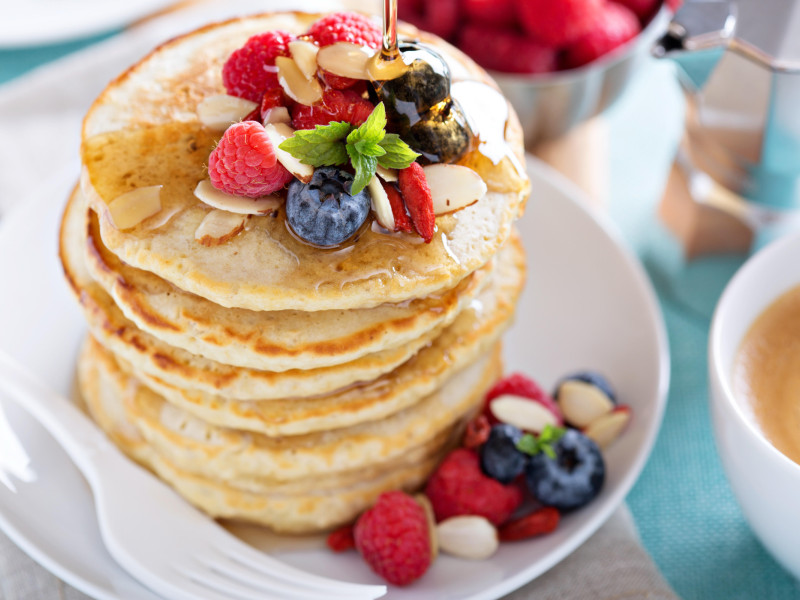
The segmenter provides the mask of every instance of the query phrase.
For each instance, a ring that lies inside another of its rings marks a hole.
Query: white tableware
[[[751,527],[767,549],[786,569],[800,579],[800,545],[796,535],[800,528],[800,511],[797,506],[800,495],[800,466],[776,449],[759,429],[752,411],[732,391],[732,374],[735,355],[746,332],[757,317],[784,292],[800,284],[800,235],[794,235],[771,244],[748,260],[729,283],[722,295],[714,313],[709,342],[709,375],[712,416],[716,443],[727,476],[736,497]]]
[[[529,258],[527,287],[521,299],[515,326],[505,337],[504,353],[507,369],[527,372],[549,387],[567,371],[589,367],[604,372],[617,387],[621,401],[631,405],[635,414],[630,427],[606,452],[608,470],[605,488],[592,504],[565,517],[555,532],[543,538],[506,544],[489,560],[475,562],[442,555],[422,579],[408,588],[389,587],[389,600],[487,600],[501,597],[551,568],[588,538],[624,499],[643,467],[656,436],[663,412],[669,375],[668,352],[662,318],[653,291],[639,263],[624,248],[603,218],[595,217],[580,205],[581,192],[554,172],[533,160],[528,164],[533,183],[532,197],[520,227]],[[155,597],[118,568],[104,549],[97,528],[91,494],[74,466],[46,432],[20,409],[6,402],[1,405],[27,460],[19,460],[19,451],[7,452],[5,458],[17,456],[16,467],[4,476],[14,489],[2,484],[4,470],[0,467],[0,527],[37,561],[76,587],[101,600],[151,600]],[[72,389],[75,354],[86,328],[62,278],[56,256],[57,225],[66,190],[20,208],[0,223],[0,278],[6,287],[0,297],[0,347],[58,392],[68,395]],[[259,528],[238,526],[230,530],[284,562],[322,576],[368,584],[383,583],[355,553],[334,554],[327,549],[322,536],[291,538],[269,535]],[[0,466],[4,463],[2,439],[0,434]]]

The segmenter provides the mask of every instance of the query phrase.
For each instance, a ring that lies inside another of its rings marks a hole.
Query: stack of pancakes
[[[499,338],[511,320],[523,282],[524,256],[511,226],[527,198],[527,182],[519,167],[522,137],[515,116],[509,112],[504,135],[512,152],[494,163],[480,160],[490,191],[473,206],[437,218],[437,231],[430,245],[409,234],[389,234],[369,225],[343,247],[332,250],[314,248],[296,239],[286,225],[282,208],[248,218],[241,233],[211,247],[196,242],[194,232],[210,209],[192,194],[219,134],[198,122],[196,107],[204,97],[224,92],[220,70],[227,56],[255,33],[280,28],[301,35],[319,15],[288,13],[247,18],[214,25],[167,43],[109,85],[84,121],[81,182],[68,203],[62,223],[60,253],[67,278],[84,311],[91,331],[78,364],[80,389],[92,417],[125,452],[167,481],[190,501],[213,516],[256,522],[286,532],[320,531],[351,520],[385,490],[419,488],[446,451],[458,441],[465,423],[479,410],[485,390],[500,376]],[[160,184],[161,211],[127,230],[114,227],[107,204],[132,189]],[[462,76],[489,82],[484,72],[442,41],[408,29],[409,34],[438,47]]]

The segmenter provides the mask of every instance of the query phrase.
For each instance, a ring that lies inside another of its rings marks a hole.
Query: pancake
[[[92,339],[88,340],[79,363],[80,390],[96,421],[125,453],[155,472],[192,503],[213,516],[259,523],[280,532],[314,532],[346,523],[370,506],[381,492],[393,489],[413,490],[421,486],[459,435],[465,421],[480,407],[484,393],[500,375],[499,347],[425,401],[430,409],[411,420],[396,419],[379,427],[365,426],[301,438],[271,440],[261,436],[196,424],[186,427],[188,416],[163,418],[165,402],[119,369],[111,355]],[[420,429],[431,429],[432,416],[438,412],[444,418],[441,431],[426,440]],[[274,473],[296,476],[295,480],[268,481]],[[381,468],[358,467],[353,465],[377,459]],[[184,425],[175,428],[174,423],[182,421]]]
[[[419,298],[451,289],[490,259],[505,242],[528,194],[528,181],[521,168],[508,168],[523,162],[522,131],[513,112],[501,97],[507,116],[501,124],[508,150],[487,162],[468,155],[464,161],[477,167],[490,188],[486,195],[471,206],[437,218],[437,230],[431,243],[425,245],[416,234],[387,234],[367,224],[355,239],[336,251],[322,250],[297,241],[287,228],[282,207],[275,216],[252,216],[243,232],[222,244],[208,248],[194,241],[194,232],[211,209],[193,196],[196,183],[205,177],[204,165],[218,135],[206,129],[197,121],[196,108],[203,97],[224,92],[220,70],[227,56],[255,32],[279,28],[301,34],[317,16],[294,13],[238,19],[211,26],[166,43],[109,85],[97,100],[84,120],[82,154],[84,169],[80,186],[99,218],[102,240],[107,248],[133,267],[151,272],[185,290],[222,306],[261,310],[321,310],[367,308]],[[129,190],[148,185],[161,185],[161,213],[125,231],[114,228],[106,204]],[[404,32],[442,49],[448,59],[454,61],[453,70],[486,83],[486,92],[500,97],[489,77],[464,55],[437,38],[408,29]]]
[[[85,203],[76,189],[67,208],[65,220],[85,218],[86,264],[89,274],[113,299],[124,315],[141,329],[167,343],[203,357],[230,365],[276,371],[318,368],[349,362],[372,353],[407,345],[414,352],[425,343],[425,332],[449,325],[464,306],[470,302],[486,283],[491,264],[467,277],[455,288],[442,293],[399,304],[384,304],[371,309],[337,310],[310,312],[293,310],[279,311],[253,311],[235,308],[225,309],[199,296],[185,292],[150,272],[129,267],[103,246],[95,213],[84,208]]]

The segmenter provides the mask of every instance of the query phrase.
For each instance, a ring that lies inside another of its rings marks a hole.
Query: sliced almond
[[[532,399],[509,394],[505,394],[493,399],[490,405],[490,409],[495,418],[504,423],[515,426],[524,431],[541,432],[548,425],[559,425],[559,417],[543,405]]]
[[[570,380],[562,383],[559,388],[557,401],[566,421],[575,427],[582,428],[589,426],[592,422],[604,415],[610,413],[614,408],[614,404],[608,396],[594,385],[578,380]]]
[[[299,69],[308,80],[316,75],[317,67],[317,55],[319,48],[315,43],[303,40],[296,40],[289,43],[288,46],[292,57]]]
[[[381,177],[384,181],[389,182],[398,182],[398,174],[397,170],[393,169],[388,169],[377,164],[376,169],[377,175]]]
[[[377,50],[347,42],[337,42],[320,49],[316,57],[317,64],[326,71],[339,76],[368,81],[371,77],[368,71],[369,61]]]
[[[224,243],[243,231],[245,223],[249,216],[216,209],[208,213],[195,231],[195,239],[202,245],[211,247]]]
[[[439,545],[435,515],[431,502],[424,493],[419,493],[414,495],[414,500],[422,507],[425,512],[428,527],[431,550],[431,563],[438,557]]]
[[[281,143],[294,135],[294,129],[283,123],[273,123],[265,125],[265,130],[275,149],[278,161],[298,179],[307,184],[311,179],[314,172],[314,168],[301,162],[286,151],[279,148]]]
[[[499,546],[497,529],[484,517],[471,515],[451,517],[438,524],[437,529],[439,544],[441,551],[458,557],[479,560],[488,558],[496,552]]]
[[[198,118],[203,124],[212,129],[219,130],[224,130],[230,125],[240,121],[259,106],[254,102],[233,96],[221,94],[207,97],[201,101],[197,108]]]
[[[291,116],[287,108],[282,106],[269,109],[262,115],[263,124],[276,123],[280,123],[291,124]]]
[[[631,409],[627,406],[616,406],[613,411],[600,417],[588,425],[583,431],[585,435],[597,443],[600,448],[605,448],[611,444],[617,438],[628,425],[631,419]]]
[[[432,194],[434,213],[438,215],[445,214],[468,206],[476,202],[486,194],[487,186],[478,173],[467,167],[451,164],[434,164],[423,168]]]
[[[214,187],[210,180],[206,179],[199,182],[194,191],[194,195],[204,203],[220,210],[243,215],[262,215],[273,211],[281,205],[282,201],[278,196],[266,196],[259,198],[251,198],[229,194]]]
[[[315,77],[307,79],[296,63],[292,58],[279,56],[275,60],[275,64],[278,70],[278,79],[285,92],[294,100],[302,104],[310,106],[319,101],[322,97],[322,88],[319,80]]]
[[[395,222],[390,202],[388,196],[385,191],[377,176],[373,176],[367,186],[371,199],[371,207],[380,225],[389,231],[395,231]]]
[[[163,186],[158,185],[138,188],[117,197],[108,204],[109,214],[115,227],[121,230],[132,228],[146,219],[155,215],[161,210],[160,192]]]

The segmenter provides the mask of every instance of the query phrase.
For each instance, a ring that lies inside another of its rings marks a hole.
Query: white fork
[[[28,374],[4,353],[0,351],[0,391],[36,418],[62,446],[86,478],[93,492],[102,537],[111,555],[130,574],[155,592],[171,600],[346,600],[377,599],[386,593],[386,587],[346,583],[314,575],[287,565],[247,545],[191,506],[166,485],[125,457],[73,403],[52,391]]]

